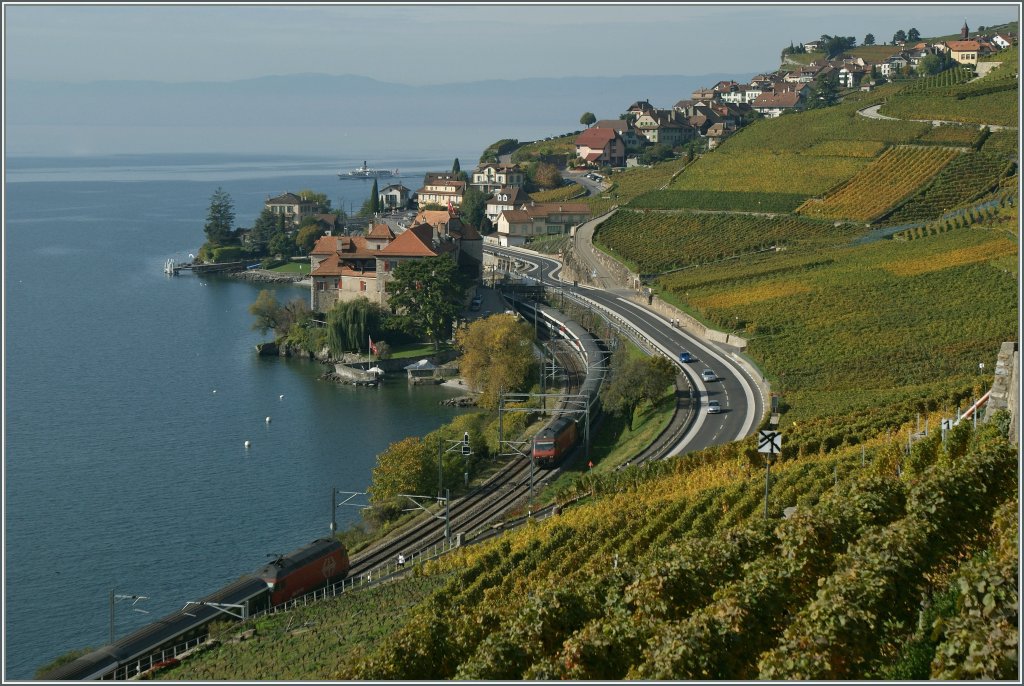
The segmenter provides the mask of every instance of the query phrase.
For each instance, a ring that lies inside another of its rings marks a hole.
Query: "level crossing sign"
[[[781,452],[781,433],[776,431],[763,430],[759,432],[758,441],[758,452],[774,455]]]

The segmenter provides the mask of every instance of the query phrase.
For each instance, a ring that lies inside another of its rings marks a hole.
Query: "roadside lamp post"
[[[116,594],[115,589],[111,589],[109,597],[109,630],[110,644],[115,643],[115,603],[121,600],[132,600],[133,610],[147,615],[149,611],[134,607],[139,601],[150,599],[149,597],[133,594]]]

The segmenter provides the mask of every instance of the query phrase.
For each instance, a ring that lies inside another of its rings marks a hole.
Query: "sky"
[[[965,20],[971,29],[1018,19],[1018,3],[851,4],[685,3],[404,3],[236,4],[232,5],[181,3],[159,5],[4,3],[4,79],[80,82],[103,80],[225,81],[294,73],[354,74],[395,83],[428,84],[550,76],[694,75],[715,72],[758,72],[776,68],[781,48],[827,35],[853,36],[860,43],[868,32],[880,43],[890,41],[897,29],[917,28],[924,37],[957,33]]]

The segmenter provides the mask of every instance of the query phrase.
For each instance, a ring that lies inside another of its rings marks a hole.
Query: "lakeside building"
[[[322,209],[317,203],[306,200],[293,193],[287,192],[273,198],[267,197],[264,206],[276,215],[283,215],[286,221],[295,226],[299,225],[303,218],[317,213]]]
[[[397,235],[386,223],[374,223],[362,236],[338,236],[331,234],[320,237],[309,254],[311,266],[310,306],[313,311],[324,313],[331,309],[335,303],[364,298],[383,306],[387,305],[387,285],[395,268],[403,261],[422,259],[448,254],[454,258],[460,270],[478,280],[482,277],[482,238],[474,228],[463,224],[456,213],[429,211],[420,215],[414,225]]]

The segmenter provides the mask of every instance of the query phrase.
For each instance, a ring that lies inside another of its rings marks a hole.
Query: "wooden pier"
[[[172,260],[168,260],[165,264],[165,273],[173,275],[177,275],[182,271],[190,271],[196,274],[204,275],[214,273],[224,273],[242,271],[248,267],[244,261],[219,263],[189,263],[177,264]]]

